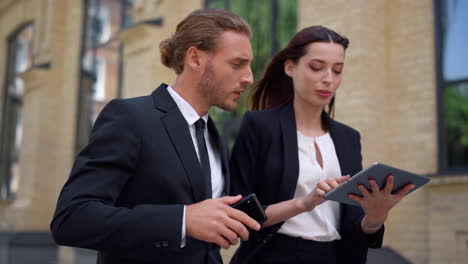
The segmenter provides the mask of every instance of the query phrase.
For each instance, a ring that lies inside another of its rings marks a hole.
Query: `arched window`
[[[6,81],[3,90],[3,96],[1,121],[0,162],[0,199],[14,199],[18,189],[20,174],[19,166],[23,127],[23,104],[24,84],[19,75],[29,69],[33,63],[33,44],[34,28],[33,24],[28,24],[21,27],[8,38],[8,57],[6,63]]]

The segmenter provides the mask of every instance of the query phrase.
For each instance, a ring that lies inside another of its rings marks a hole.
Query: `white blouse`
[[[294,198],[305,196],[314,190],[319,180],[334,177],[342,176],[340,167],[334,145],[329,133],[323,135],[315,138],[310,138],[303,135],[298,130],[299,172],[298,181],[296,187]],[[294,237],[299,237],[309,240],[322,241],[320,242],[338,240],[342,238],[339,234],[340,212],[340,208],[339,203],[332,201],[326,201],[312,210],[298,215],[287,220],[277,232]],[[321,153],[323,164],[323,168],[318,164],[314,143],[315,141]]]

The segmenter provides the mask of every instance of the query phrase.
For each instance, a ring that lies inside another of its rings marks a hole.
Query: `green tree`
[[[453,85],[449,86],[444,89],[444,102],[445,106],[444,109],[447,146],[449,151],[448,156],[448,163],[455,166],[459,165],[468,164],[468,83],[458,85]]]
[[[254,60],[252,63],[252,69],[255,80],[259,80],[272,56],[280,49],[289,42],[296,32],[297,24],[297,0],[236,0],[211,0],[206,2],[206,6],[211,8],[228,9],[244,18],[250,24],[253,33],[252,40],[252,47],[254,55]],[[250,89],[248,89],[239,100],[238,108],[231,112],[225,111],[214,107],[210,112],[211,117],[215,120],[225,141],[231,146],[236,136],[240,121],[245,110]]]

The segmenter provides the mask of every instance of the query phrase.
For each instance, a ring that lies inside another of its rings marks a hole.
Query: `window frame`
[[[0,123],[0,200],[14,200],[16,196],[16,193],[12,193],[11,187],[12,177],[12,169],[10,157],[13,155],[15,140],[17,140],[17,136],[15,131],[18,120],[18,116],[14,117],[12,112],[21,113],[24,108],[24,93],[19,97],[10,93],[9,90],[10,85],[16,77],[15,69],[17,61],[15,61],[18,47],[17,37],[28,27],[32,27],[33,34],[31,44],[33,47],[35,34],[34,21],[27,21],[19,26],[7,36],[6,57],[6,67],[4,77],[5,75],[2,91],[2,109]],[[34,59],[33,54],[31,54],[32,58],[30,69],[34,64]],[[13,109],[19,106],[19,110],[15,110]],[[19,151],[17,159],[19,159]]]
[[[436,90],[437,118],[438,122],[437,126],[438,134],[438,173],[442,175],[451,175],[468,174],[468,165],[459,167],[448,167],[448,156],[447,137],[445,123],[445,115],[444,90],[450,85],[457,85],[463,83],[468,83],[468,78],[454,81],[446,81],[443,77],[443,53],[444,47],[443,38],[444,34],[443,19],[444,5],[443,1],[435,0],[433,1],[434,11],[434,15],[435,29],[434,33],[435,45],[436,61],[435,65],[436,69]]]
[[[85,147],[87,142],[84,137],[88,137],[89,135],[84,135],[83,128],[82,126],[92,119],[92,104],[86,101],[90,101],[91,93],[87,93],[85,86],[97,82],[97,76],[92,72],[86,69],[83,65],[83,60],[89,47],[87,46],[88,22],[88,9],[93,2],[96,1],[98,6],[97,13],[99,11],[102,0],[83,0],[83,5],[82,22],[80,52],[78,89],[77,108],[75,127],[75,153],[77,153]],[[123,56],[123,44],[120,42],[119,55],[119,62],[117,86],[117,94],[116,98],[120,98],[122,94],[122,90]],[[121,12],[120,30],[130,25],[128,18],[125,14],[126,9],[132,6],[132,1],[126,0],[120,0]],[[95,60],[99,57],[96,54],[98,46],[107,44],[98,44],[99,40],[96,36],[92,36],[93,68],[98,66]],[[92,124],[90,123],[90,127],[85,130],[91,131]],[[111,38],[109,41],[116,40]]]

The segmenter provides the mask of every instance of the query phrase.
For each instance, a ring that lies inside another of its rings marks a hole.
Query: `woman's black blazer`
[[[246,195],[254,192],[264,207],[293,198],[298,178],[299,170],[298,147],[296,125],[293,102],[278,107],[260,111],[250,111],[245,114],[236,142],[234,146],[230,163],[231,177],[231,194],[235,195],[239,194]],[[384,227],[373,235],[365,235],[362,231],[360,223],[364,215],[363,210],[359,207],[342,204],[339,234],[343,238],[339,241],[338,258],[338,263],[365,263],[368,247],[376,248],[382,245]],[[342,175],[354,175],[362,169],[360,134],[355,130],[332,119],[324,111],[322,118],[328,128],[335,147],[341,169]],[[256,254],[271,238],[278,230],[284,222],[283,222],[256,232],[251,232],[249,240],[242,243],[230,263],[252,263]]]

